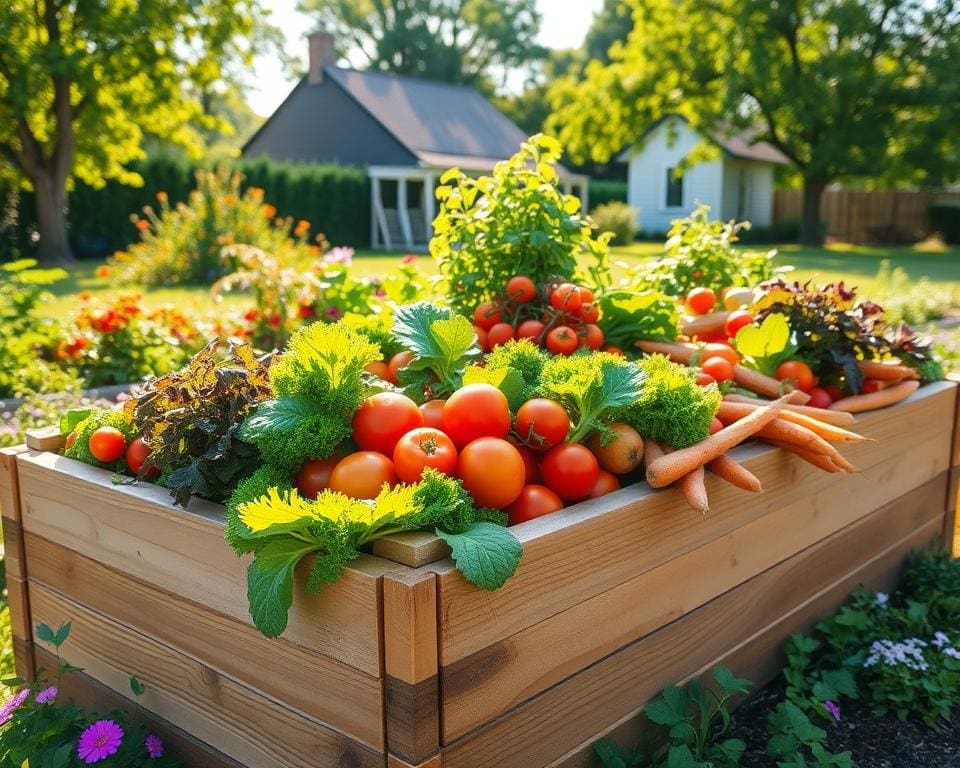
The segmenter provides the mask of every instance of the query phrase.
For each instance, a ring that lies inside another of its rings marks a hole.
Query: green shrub
[[[624,202],[612,201],[598,206],[592,210],[591,215],[595,229],[600,232],[608,231],[614,233],[610,243],[622,245],[631,243],[635,237],[637,230],[638,211]]]
[[[875,299],[884,309],[887,317],[891,323],[905,322],[911,325],[917,325],[943,318],[954,308],[960,307],[960,288],[953,284],[933,283],[924,277],[914,281],[902,267],[892,268],[890,260],[883,260],[876,278],[877,286],[874,292]]]
[[[947,243],[954,244],[960,243],[960,200],[944,200],[932,203],[929,207],[928,214],[932,227],[939,232]]]
[[[611,202],[626,202],[628,193],[628,184],[624,181],[596,179],[598,180],[591,179],[588,184],[589,196],[589,203],[594,206],[599,206]]]

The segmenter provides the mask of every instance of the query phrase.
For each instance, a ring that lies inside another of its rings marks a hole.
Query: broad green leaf
[[[293,597],[293,576],[297,564],[316,549],[316,544],[288,538],[270,540],[257,552],[247,571],[249,609],[254,623],[266,637],[277,637],[285,630]]]
[[[255,442],[268,433],[280,433],[293,431],[302,420],[312,415],[315,411],[315,407],[305,400],[293,397],[283,397],[261,403],[256,408],[242,423],[239,434],[240,438],[248,442]]]
[[[130,688],[135,697],[141,697],[145,692],[146,688],[142,682],[135,676],[131,676],[129,680]]]
[[[92,414],[94,409],[90,408],[72,408],[62,415],[59,422],[60,434],[63,436],[69,435],[79,424]]]
[[[71,630],[71,622],[66,622],[60,626],[55,633],[52,641],[51,641],[54,646],[58,648],[64,644],[68,638]]]
[[[621,756],[619,747],[615,742],[608,738],[604,738],[594,743],[593,748],[595,753],[602,763],[603,768],[628,768],[627,764]]]
[[[527,386],[521,373],[514,368],[506,367],[494,370],[485,367],[469,366],[464,370],[463,381],[464,385],[476,383],[487,383],[496,387],[506,396],[511,411],[515,411],[523,404]]]
[[[770,313],[759,326],[751,325],[744,326],[737,334],[734,342],[738,352],[754,364],[757,369],[769,375],[775,371],[778,364],[796,348],[791,342],[791,330],[785,317],[777,313]]]
[[[840,669],[833,669],[821,671],[821,680],[842,695],[851,698],[855,699],[859,697],[859,692],[855,677],[850,670]]]
[[[472,325],[466,318],[459,314],[450,318],[434,321],[430,327],[430,334],[440,352],[441,359],[454,362],[467,355],[477,356],[480,351],[477,346],[477,337]]]
[[[727,693],[748,693],[752,687],[752,682],[744,678],[738,678],[733,674],[729,668],[721,665],[715,668],[714,673],[714,677],[718,685]]]
[[[54,644],[55,634],[53,630],[47,625],[43,623],[40,623],[35,626],[35,631],[38,639],[47,643]]]
[[[688,707],[688,697],[686,692],[678,686],[669,686],[653,701],[648,704],[644,709],[645,716],[656,724],[671,727],[689,720]]]
[[[450,546],[455,563],[466,579],[475,585],[484,589],[491,590],[501,587],[516,570],[522,557],[523,552],[521,544],[505,527],[486,522],[477,522],[460,534],[451,534],[436,528],[436,534]]]
[[[679,317],[675,301],[664,294],[655,291],[637,292],[625,290],[617,290],[603,293],[598,303],[601,313],[601,326],[604,331],[606,342],[630,349],[637,340],[672,341],[676,338]]]
[[[421,357],[432,358],[442,357],[443,352],[431,330],[434,321],[450,319],[453,315],[451,311],[429,302],[422,301],[398,307],[395,312],[392,334],[397,343]]]

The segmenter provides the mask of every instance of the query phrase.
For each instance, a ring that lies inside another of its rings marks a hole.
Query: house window
[[[683,204],[683,177],[675,174],[676,169],[674,167],[666,168],[666,185],[665,206],[668,208],[680,208]]]

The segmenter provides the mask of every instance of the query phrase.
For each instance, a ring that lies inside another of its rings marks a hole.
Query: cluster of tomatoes
[[[589,288],[568,282],[556,282],[544,285],[539,292],[533,280],[525,276],[515,276],[507,282],[503,296],[493,301],[483,302],[476,307],[473,317],[476,333],[481,346],[486,352],[512,339],[527,338],[555,354],[570,355],[582,345],[596,351],[604,347],[604,333],[597,324],[600,314],[593,292]],[[619,351],[608,346],[608,351]]]
[[[128,443],[126,438],[122,432],[114,427],[105,426],[97,429],[91,433],[88,442],[88,450],[95,459],[106,464],[112,464],[124,458],[128,469],[133,475],[138,475],[148,459],[150,452],[142,437],[138,436]],[[159,469],[151,465],[144,472],[146,479],[152,479],[158,477],[160,473]],[[78,437],[75,430],[67,436],[65,443],[67,449],[72,448]]]
[[[545,398],[531,399],[522,405],[513,419],[505,395],[492,385],[479,383],[462,387],[445,400],[432,400],[418,406],[412,399],[393,391],[371,395],[356,412],[352,426],[357,451],[327,459],[306,461],[293,480],[301,495],[312,499],[327,488],[357,499],[374,499],[384,485],[418,482],[427,468],[459,479],[479,507],[506,510],[511,525],[559,510],[567,503],[602,495],[621,487],[614,473],[601,468],[601,462],[615,466],[623,460],[608,448],[597,455],[584,445],[564,442],[570,429],[569,417],[561,404]]]

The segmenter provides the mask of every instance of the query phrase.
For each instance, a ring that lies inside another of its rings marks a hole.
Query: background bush
[[[268,201],[295,222],[303,219],[311,222],[313,232],[322,232],[332,245],[369,246],[370,214],[369,182],[365,171],[357,167],[330,165],[297,165],[258,160],[232,162],[228,169],[244,174],[244,186],[265,188]],[[68,228],[76,255],[80,257],[101,257],[122,249],[139,238],[130,215],[140,213],[144,205],[156,205],[157,192],[165,192],[171,205],[186,201],[195,184],[195,172],[211,165],[158,155],[131,166],[145,179],[142,187],[134,188],[111,181],[99,190],[78,182],[69,195]],[[29,256],[33,248],[30,232],[36,227],[32,194],[0,181],[0,260],[18,254]]]
[[[614,201],[623,202],[627,202],[627,182],[623,181],[595,179],[590,179],[588,187],[589,198],[588,202],[590,206],[599,206]]]
[[[928,213],[931,224],[934,230],[940,232],[946,242],[950,244],[960,244],[960,201],[940,201],[930,205]]]
[[[595,207],[590,213],[595,229],[600,232],[609,231],[614,233],[611,243],[618,245],[626,245],[633,241],[637,232],[637,222],[638,210],[624,202],[612,201]]]

